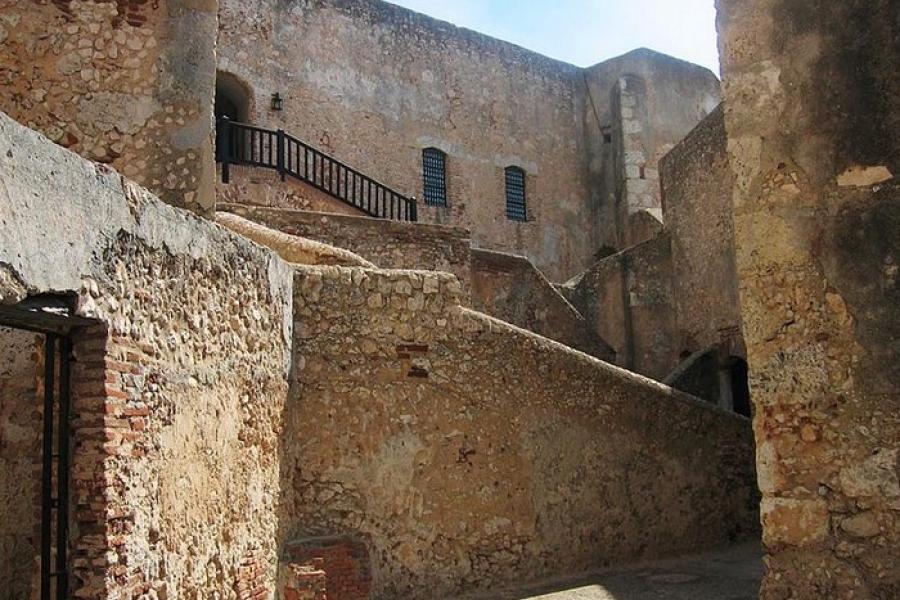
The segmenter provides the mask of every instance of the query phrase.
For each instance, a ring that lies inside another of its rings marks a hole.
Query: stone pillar
[[[763,493],[762,516],[768,570],[762,589],[762,598],[900,598],[900,487],[897,468],[900,449],[900,346],[900,184],[894,175],[900,172],[900,5],[894,0],[717,0],[730,158],[736,179],[733,197],[737,262],[743,318],[754,399],[759,481]]]
[[[646,146],[647,129],[650,125],[647,115],[647,83],[636,75],[627,75],[619,78],[613,91],[613,107],[618,140],[621,146],[617,163],[619,195],[618,220],[619,247],[630,247],[654,237],[662,228],[662,211],[658,170],[655,157],[651,157]]]

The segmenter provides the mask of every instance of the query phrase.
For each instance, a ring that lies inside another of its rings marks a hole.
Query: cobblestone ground
[[[575,580],[554,582],[538,587],[514,591],[499,592],[489,598],[500,600],[756,600],[763,572],[760,544],[752,543],[703,554],[638,564],[626,567],[602,571]]]

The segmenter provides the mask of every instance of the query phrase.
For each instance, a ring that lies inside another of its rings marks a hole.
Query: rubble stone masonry
[[[277,559],[275,510],[278,499],[280,418],[286,393],[290,329],[291,280],[287,266],[273,254],[190,213],[169,207],[112,171],[83,160],[0,115],[0,212],[0,297],[7,304],[38,293],[68,293],[76,296],[78,315],[95,320],[98,326],[74,333],[76,369],[73,375],[73,475],[73,597],[123,600],[136,598],[221,597],[258,600],[274,591]],[[13,560],[4,541],[0,565]],[[7,422],[0,421],[5,445]]]
[[[213,209],[215,176],[212,137],[212,99],[215,81],[216,0],[0,0],[0,108],[17,120],[91,160],[107,164],[158,194],[166,202],[208,214]]]
[[[449,274],[308,265],[298,268],[295,282],[294,375],[285,421],[280,544],[323,536],[341,536],[365,542],[370,557],[372,597],[383,599],[448,598],[467,591],[488,592],[500,584],[533,580],[634,559],[708,547],[753,535],[758,521],[748,421],[555,343],[461,306],[461,285]]]
[[[839,598],[847,600],[900,598],[900,379],[897,368],[900,334],[900,63],[900,11],[893,0],[718,0],[729,153],[735,178],[733,198],[737,269],[755,412],[754,425],[768,571],[762,589],[763,600]]]

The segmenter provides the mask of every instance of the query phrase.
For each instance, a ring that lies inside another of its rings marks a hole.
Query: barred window
[[[506,201],[506,214],[508,219],[518,221],[526,221],[526,194],[525,173],[523,169],[513,166],[505,169]]]
[[[425,148],[422,153],[423,161],[424,200],[427,205],[447,206],[446,180],[446,156],[444,152],[435,148]]]

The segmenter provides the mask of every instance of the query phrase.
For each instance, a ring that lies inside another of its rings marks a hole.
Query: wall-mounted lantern
[[[272,94],[271,99],[271,110],[276,111],[282,111],[284,104],[284,100],[277,91],[276,93]]]

